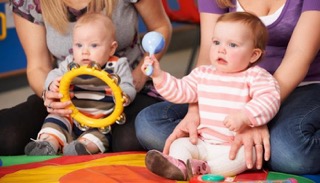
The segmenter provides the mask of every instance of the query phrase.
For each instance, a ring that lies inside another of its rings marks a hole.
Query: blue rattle
[[[142,40],[142,45],[143,49],[151,55],[158,53],[163,49],[165,45],[165,41],[163,36],[159,32],[154,31],[146,33]],[[153,73],[153,69],[152,65],[148,65],[146,69],[145,68],[145,73],[148,77],[149,76]]]

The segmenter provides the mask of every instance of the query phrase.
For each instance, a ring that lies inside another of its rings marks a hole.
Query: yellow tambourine
[[[118,85],[119,78],[114,75],[112,75],[101,69],[97,64],[93,63],[86,66],[80,66],[76,64],[69,66],[70,71],[66,73],[62,78],[60,82],[59,92],[63,94],[63,97],[61,98],[61,102],[70,101],[69,88],[71,83],[74,78],[80,75],[89,75],[94,76],[100,79],[106,83],[112,90],[115,103],[114,109],[112,113],[106,117],[101,119],[96,119],[88,117],[83,114],[77,109],[73,103],[67,108],[72,109],[71,117],[73,118],[84,128],[90,127],[95,128],[99,128],[103,130],[110,128],[110,124],[111,125],[116,122],[120,124],[124,123],[125,117],[123,113],[123,109],[124,97],[121,89]]]

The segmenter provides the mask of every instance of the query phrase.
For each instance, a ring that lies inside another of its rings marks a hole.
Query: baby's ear
[[[118,46],[118,43],[115,41],[114,40],[111,44],[110,50],[110,54],[108,55],[113,56],[114,55]]]
[[[261,49],[257,48],[255,48],[252,53],[251,59],[250,62],[252,64],[259,60],[260,57],[262,56],[263,52]]]

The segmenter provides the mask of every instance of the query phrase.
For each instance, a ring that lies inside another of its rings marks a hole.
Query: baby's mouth
[[[83,59],[80,61],[84,64],[88,64],[91,63],[91,60],[89,59]]]
[[[219,64],[227,65],[226,64],[228,63],[225,59],[219,58],[217,60],[218,65]]]

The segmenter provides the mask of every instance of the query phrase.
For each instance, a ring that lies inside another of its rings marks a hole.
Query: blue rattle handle
[[[160,52],[164,47],[165,43],[165,41],[163,37],[160,33],[155,31],[150,31],[152,32],[148,32],[143,38],[142,41],[142,45],[143,49],[147,52],[149,52],[150,57],[151,56],[155,54]],[[153,67],[150,63],[145,69],[144,73],[148,76],[152,75],[153,71]]]
[[[153,65],[152,64],[148,64],[144,71],[145,75],[150,76],[152,75],[153,71]],[[154,54],[154,52],[152,51],[151,52],[150,50],[149,55],[151,58]]]
[[[152,65],[148,65],[145,69],[144,71],[147,76],[151,76],[153,72],[153,66]]]

